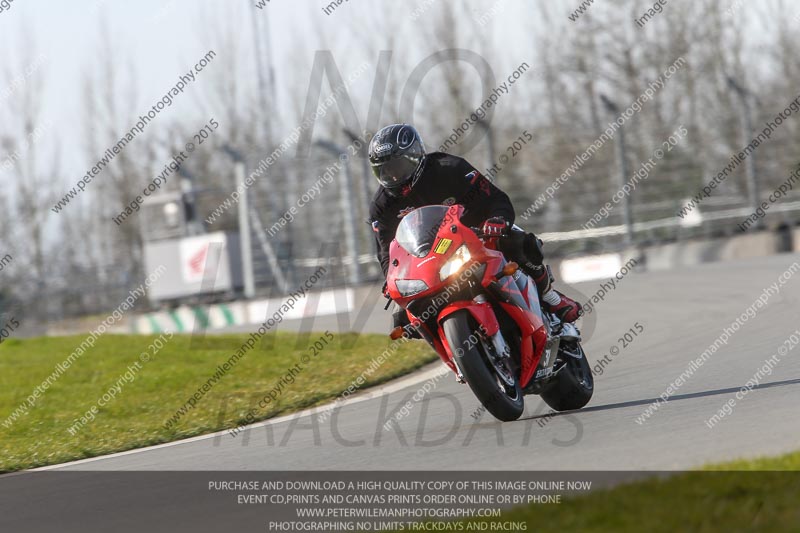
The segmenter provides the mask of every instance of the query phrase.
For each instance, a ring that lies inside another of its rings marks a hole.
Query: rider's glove
[[[492,237],[498,237],[503,235],[508,227],[508,222],[502,217],[492,217],[485,221],[482,227],[482,231],[485,236]]]

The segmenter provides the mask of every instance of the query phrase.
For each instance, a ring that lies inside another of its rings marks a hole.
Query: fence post
[[[358,284],[361,279],[359,259],[360,251],[355,211],[353,201],[354,196],[352,175],[350,167],[350,160],[346,148],[341,147],[330,141],[320,140],[315,142],[316,145],[335,155],[344,166],[344,179],[339,191],[340,208],[344,218],[344,230],[347,247],[347,254],[352,262],[349,272],[350,283]]]
[[[728,76],[728,83],[737,96],[742,108],[741,121],[743,145],[749,145],[753,131],[752,110],[750,102],[750,92],[736,82],[734,78]],[[754,213],[759,208],[760,198],[759,181],[756,169],[755,161],[756,155],[754,150],[747,158],[745,162],[745,169],[747,180],[749,202]],[[754,223],[754,229],[759,229],[763,228],[763,216]]]
[[[240,250],[243,273],[244,291],[245,297],[249,299],[253,298],[255,294],[255,290],[250,226],[248,212],[248,193],[245,183],[245,164],[238,160],[235,164],[235,173],[237,190],[241,190],[241,196],[238,205],[238,217],[240,236]]]
[[[627,147],[624,132],[624,126],[620,126],[616,143],[616,159],[619,172],[618,177],[618,190],[622,190],[623,187],[629,174],[627,159]],[[626,229],[626,238],[625,245],[632,246],[634,242],[633,220],[630,196],[626,194],[624,198],[624,207],[623,212]],[[612,120],[616,120],[619,115],[619,109],[617,105],[604,95],[600,95],[601,100],[612,116]]]

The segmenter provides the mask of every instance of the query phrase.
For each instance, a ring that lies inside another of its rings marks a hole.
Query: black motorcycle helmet
[[[369,146],[369,158],[372,170],[380,184],[385,188],[391,190],[397,189],[408,183],[415,175],[425,155],[425,149],[419,133],[413,126],[406,124],[394,124],[383,128],[375,134]]]

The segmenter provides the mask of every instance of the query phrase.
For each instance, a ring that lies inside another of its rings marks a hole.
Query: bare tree
[[[48,283],[46,227],[54,199],[53,188],[53,178],[58,168],[58,153],[51,148],[56,145],[45,141],[53,136],[52,123],[44,114],[42,103],[46,80],[43,69],[38,69],[27,76],[23,88],[12,93],[4,104],[2,125],[1,146],[11,167],[7,172],[11,177],[12,219],[25,222],[15,226],[15,241],[24,244],[16,248],[16,263],[26,265],[21,281],[20,293],[27,294],[30,298],[31,310],[35,313],[41,311],[41,297]],[[23,30],[19,45],[20,54],[9,59],[4,73],[7,80],[14,78],[17,72],[30,72],[30,66],[41,60],[31,33]]]
[[[139,216],[130,216],[120,225],[111,221],[126,209],[142,191],[145,184],[151,179],[158,164],[157,156],[160,152],[156,146],[157,130],[165,126],[164,122],[157,122],[127,144],[91,183],[81,199],[83,208],[88,209],[93,225],[92,237],[93,243],[86,260],[101,282],[115,283],[115,279],[137,279],[142,273],[142,240]],[[105,151],[118,144],[137,121],[140,112],[148,104],[139,98],[135,88],[137,74],[131,63],[118,59],[125,56],[117,52],[109,33],[108,25],[104,23],[98,48],[104,51],[99,61],[92,61],[92,67],[86,69],[84,75],[85,143],[86,167],[91,168]]]

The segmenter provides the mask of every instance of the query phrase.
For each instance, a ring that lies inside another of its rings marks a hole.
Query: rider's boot
[[[552,281],[554,281],[549,267],[544,265],[536,265],[530,268],[524,270],[531,270],[530,274],[535,283],[544,308],[548,311],[557,315],[562,322],[573,322],[577,320],[582,313],[582,307],[579,303],[564,295],[552,288]]]

